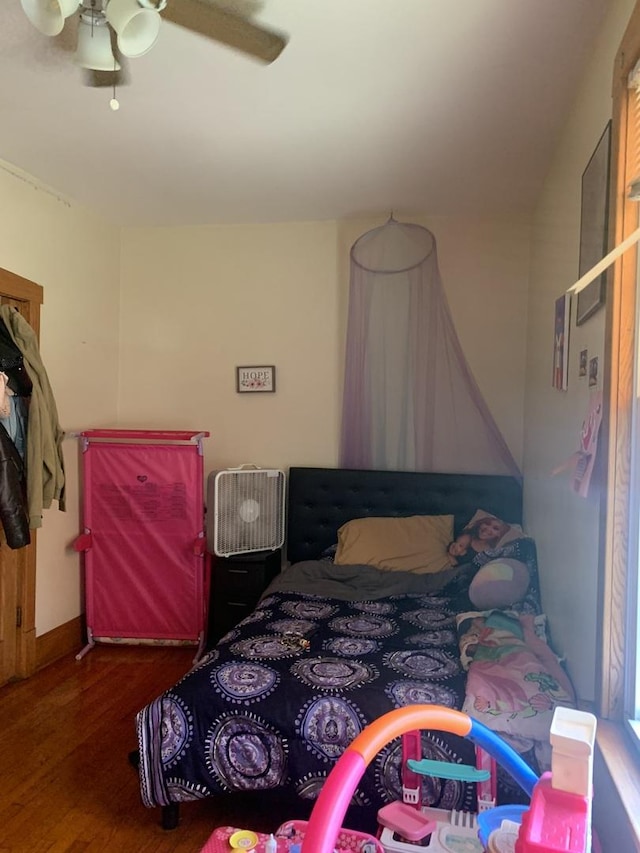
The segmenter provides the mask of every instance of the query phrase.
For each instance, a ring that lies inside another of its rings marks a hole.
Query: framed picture
[[[588,349],[582,349],[579,354],[579,369],[578,374],[581,379],[587,376]]]
[[[609,121],[590,159],[582,176],[579,260],[579,278],[583,275],[605,256],[608,246],[609,191],[610,173],[611,122]],[[576,324],[581,325],[604,304],[605,294],[606,272],[604,272],[577,294]]]
[[[266,366],[236,366],[236,392],[241,393],[270,392],[275,392],[276,368],[272,365]]]
[[[589,360],[589,387],[593,387],[598,385],[598,357],[594,357]]]
[[[564,294],[555,301],[554,330],[553,369],[552,386],[558,390],[566,390],[568,386],[568,354],[570,310],[570,294]]]

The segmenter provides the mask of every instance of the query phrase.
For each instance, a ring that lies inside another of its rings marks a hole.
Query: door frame
[[[0,639],[6,646],[6,653],[3,657],[2,666],[9,678],[26,678],[36,671],[36,635],[35,612],[36,586],[36,530],[30,530],[31,543],[24,548],[12,552],[5,546],[0,549],[0,571],[4,571],[3,562],[7,560],[7,571],[15,573],[16,608],[20,608],[20,619],[17,618],[17,610],[13,619],[7,618],[0,621],[3,628]],[[0,268],[0,303],[14,305],[24,317],[35,332],[38,342],[40,334],[40,307],[43,302],[43,287],[8,270]],[[0,678],[0,683],[8,678]]]

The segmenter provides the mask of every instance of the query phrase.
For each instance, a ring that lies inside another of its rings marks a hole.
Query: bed
[[[389,541],[387,524],[404,528],[416,519],[449,519],[447,538],[457,537],[482,510],[518,530],[522,520],[522,488],[514,478],[498,476],[355,470],[292,467],[288,477],[287,566],[266,590],[255,610],[217,643],[180,681],[140,711],[137,718],[141,796],[146,807],[162,806],[164,827],[176,825],[179,804],[229,792],[280,790],[309,801],[314,800],[339,755],[366,724],[397,706],[427,702],[463,709],[510,738],[536,770],[555,704],[571,704],[570,685],[542,637],[535,543],[523,533],[458,564],[426,572],[341,559],[360,552],[362,527],[382,529],[382,546]],[[510,608],[474,608],[469,591],[485,564],[495,566],[503,558],[527,567],[526,591]],[[401,795],[401,743],[397,739],[382,750],[365,774],[354,797],[353,807],[374,810]],[[444,808],[474,809],[476,788],[464,782],[429,777],[423,786],[428,803]],[[422,732],[423,757],[466,764],[475,762],[472,744],[452,734]],[[498,779],[504,801],[518,802],[518,793],[505,777]],[[355,550],[349,551],[345,531],[358,530]]]

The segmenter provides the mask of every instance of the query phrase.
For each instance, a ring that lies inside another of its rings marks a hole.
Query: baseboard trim
[[[36,638],[36,670],[39,670],[66,655],[80,650],[83,646],[84,624],[84,617],[81,615]]]

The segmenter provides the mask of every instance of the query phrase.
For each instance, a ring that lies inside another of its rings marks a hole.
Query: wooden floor
[[[111,646],[96,646],[81,662],[70,656],[48,667],[30,679],[0,688],[0,853],[32,853],[70,851],[77,853],[198,853],[215,827],[227,824],[262,831],[273,831],[283,820],[308,817],[305,806],[283,803],[279,796],[230,795],[182,805],[180,826],[169,832],[160,827],[160,809],[147,809],[141,804],[137,774],[128,761],[128,753],[137,747],[134,718],[137,711],[183,675],[190,666],[194,649]]]

